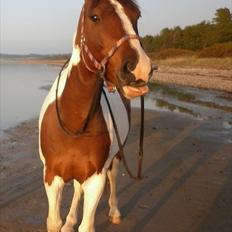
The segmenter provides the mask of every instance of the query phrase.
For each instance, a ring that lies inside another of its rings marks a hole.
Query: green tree
[[[183,45],[183,30],[178,26],[173,29],[172,39],[172,43],[174,48],[181,48]]]
[[[221,8],[217,10],[215,14],[215,19],[214,17],[213,22],[215,25],[216,34],[217,38],[217,42],[221,43],[225,42],[232,41],[232,16],[230,10],[227,8]]]
[[[155,49],[154,37],[150,35],[148,35],[142,38],[142,42],[143,46],[147,53],[148,52],[153,52]]]
[[[158,35],[154,36],[147,36],[142,39],[143,47],[149,52],[153,52],[158,51],[162,49],[173,48],[189,49],[194,51],[202,49],[213,45],[217,43],[224,43],[232,41],[232,16],[230,10],[227,8],[220,8],[215,12],[215,17],[212,22],[208,22],[204,21],[198,24],[185,27],[186,28],[182,29],[178,26],[173,28],[164,28]]]
[[[232,16],[230,10],[227,8],[221,8],[217,9],[217,10],[215,14],[216,17],[213,19],[213,23],[218,24],[216,25],[220,25],[231,24],[232,22]]]

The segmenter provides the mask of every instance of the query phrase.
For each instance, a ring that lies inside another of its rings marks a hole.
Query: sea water
[[[45,65],[35,64],[1,64],[0,69],[0,128],[1,132],[6,129],[15,126],[21,122],[38,116],[42,103],[48,91],[46,91],[55,79],[59,71],[59,67]]]

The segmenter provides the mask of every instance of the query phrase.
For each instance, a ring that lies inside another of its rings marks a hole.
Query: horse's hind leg
[[[62,221],[60,215],[60,206],[63,188],[64,186],[64,182],[62,179],[62,178],[56,176],[53,181],[51,185],[49,185],[46,183],[45,182],[45,187],[48,199],[49,208],[47,222],[47,231],[50,232],[59,232],[61,228],[62,224]]]
[[[121,222],[121,216],[120,212],[118,208],[118,204],[116,188],[116,182],[118,171],[119,160],[116,156],[113,161],[112,163],[112,167],[113,168],[109,169],[107,173],[110,185],[110,193],[109,204],[110,208],[109,215],[110,219],[113,224],[120,224]]]
[[[83,185],[82,185],[84,193],[84,203],[83,218],[80,226],[79,227],[79,232],[93,232],[95,231],[94,226],[94,221],[95,213],[105,185],[106,175],[105,171],[104,170],[99,174],[95,174],[86,180]]]
[[[65,225],[62,227],[61,232],[73,232],[74,230],[73,228],[77,222],[77,214],[78,204],[82,194],[82,188],[79,182],[75,180],[74,181],[74,194],[70,210],[68,216],[67,216]]]

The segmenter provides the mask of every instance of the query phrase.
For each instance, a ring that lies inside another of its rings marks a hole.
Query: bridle
[[[84,32],[84,24],[85,20],[84,13],[84,6],[81,13],[81,32],[80,51],[82,60],[86,69],[91,72],[96,74],[99,78],[99,85],[97,90],[93,98],[91,106],[89,112],[85,121],[82,127],[78,131],[74,132],[69,129],[65,126],[61,117],[58,100],[58,94],[59,84],[62,72],[70,60],[70,57],[63,66],[59,74],[57,82],[56,91],[56,96],[55,103],[57,116],[59,124],[62,130],[69,136],[76,138],[88,134],[86,129],[90,120],[94,114],[97,108],[97,104],[98,104],[101,97],[101,92],[104,95],[111,117],[117,140],[121,157],[126,170],[129,176],[133,179],[138,180],[142,179],[141,171],[142,173],[143,153],[144,125],[144,98],[145,97],[141,96],[141,118],[140,139],[138,161],[138,170],[137,175],[133,175],[128,166],[124,153],[123,144],[121,140],[117,126],[110,103],[105,91],[103,87],[104,81],[107,86],[107,82],[105,75],[107,63],[108,63],[111,57],[112,57],[122,44],[129,40],[134,39],[139,40],[139,36],[135,34],[128,34],[119,39],[112,47],[102,60],[99,62],[94,56],[86,43]],[[91,68],[86,61],[84,52],[92,63],[95,69]],[[111,90],[108,86],[108,91],[113,92],[117,89],[116,88]]]
[[[98,73],[98,76],[103,79],[106,85],[107,85],[108,82],[105,77],[106,67],[110,59],[123,44],[127,41],[135,39],[140,40],[139,36],[136,34],[127,34],[120,38],[112,47],[101,61],[98,61],[90,50],[87,44],[86,45],[86,40],[84,32],[85,16],[85,11],[83,6],[81,14],[81,32],[80,49],[81,57],[86,68],[88,70],[93,73]],[[91,68],[88,64],[85,57],[85,53],[87,55],[92,64],[93,64],[94,68]],[[111,92],[114,92],[116,89],[111,90],[110,88],[107,89]]]

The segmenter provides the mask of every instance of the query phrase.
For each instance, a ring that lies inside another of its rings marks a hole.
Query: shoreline
[[[160,84],[172,84],[183,86],[187,86],[204,89],[212,90],[216,90],[223,91],[231,93],[232,91],[232,69],[223,69],[212,67],[208,67],[182,66],[178,66],[168,64],[168,62],[164,63],[157,61],[158,65],[158,71],[155,72],[151,80],[152,82],[156,82]],[[53,59],[35,59],[29,58],[27,59],[2,59],[0,60],[2,64],[24,64],[52,65],[61,67],[65,63],[66,59],[59,59],[61,60]]]

